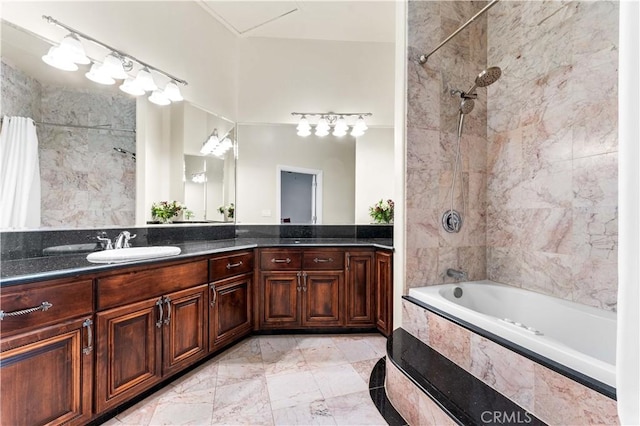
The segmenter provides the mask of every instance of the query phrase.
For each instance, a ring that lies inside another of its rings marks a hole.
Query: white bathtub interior
[[[500,284],[487,280],[461,283],[438,285],[409,289],[410,296],[460,319],[570,368],[615,388],[616,330],[616,314],[611,312],[518,288]],[[456,288],[462,289],[462,295],[458,298],[453,294]]]

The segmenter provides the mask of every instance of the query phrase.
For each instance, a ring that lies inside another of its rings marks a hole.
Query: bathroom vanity
[[[253,332],[308,331],[338,332],[379,330],[387,336],[391,329],[392,247],[366,243],[329,246],[264,243],[239,244],[235,239],[227,244],[218,241],[216,249],[186,250],[179,256],[148,261],[96,266],[85,265],[76,272],[69,270],[64,277],[47,279],[47,274],[21,282],[4,279],[0,298],[2,386],[13,391],[0,394],[2,409],[0,424],[84,424],[120,406]]]

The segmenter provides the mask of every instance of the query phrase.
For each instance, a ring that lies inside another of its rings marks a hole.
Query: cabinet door
[[[2,388],[0,395],[0,424],[7,425],[86,424],[92,416],[91,406],[93,354],[90,349],[91,321],[87,319],[78,319],[6,339],[2,344],[2,348],[13,347],[0,354],[0,384]]]
[[[376,264],[375,268],[376,280],[376,325],[379,331],[387,337],[392,330],[392,304],[393,292],[392,257],[391,253],[381,252],[376,252]]]
[[[98,413],[111,408],[137,395],[143,390],[159,382],[161,378],[161,331],[164,309],[161,299],[152,299],[130,305],[101,312],[96,315],[96,332],[97,336],[96,349],[96,405]]]
[[[214,351],[224,344],[249,332],[252,327],[252,290],[251,286],[252,280],[251,274],[225,280],[210,284],[209,344],[209,350]]]
[[[262,310],[261,317],[262,326],[268,327],[278,327],[295,326],[300,325],[299,304],[299,294],[301,291],[301,272],[264,272],[261,274],[262,280],[261,293],[263,302],[261,305]]]
[[[302,321],[302,326],[337,326],[341,325],[340,304],[344,273],[342,272],[303,272],[303,289],[302,293],[304,299]]]
[[[346,326],[373,326],[375,325],[373,272],[374,260],[374,253],[370,252],[348,252],[346,255],[347,259],[346,272],[347,270],[346,289]]]
[[[163,332],[163,375],[169,374],[182,368],[205,355],[207,351],[206,325],[207,303],[207,291],[208,287],[206,284],[194,288],[177,292],[164,296],[162,300],[164,307]]]

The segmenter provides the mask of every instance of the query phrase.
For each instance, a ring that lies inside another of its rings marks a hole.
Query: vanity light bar
[[[315,135],[322,137],[328,135],[333,126],[333,136],[340,137],[346,135],[348,128],[345,117],[358,117],[355,123],[352,127],[351,135],[355,137],[362,136],[368,128],[364,121],[364,117],[372,116],[372,113],[342,113],[330,112],[324,113],[308,112],[292,112],[291,114],[295,116],[300,116],[299,122],[296,128],[299,136],[305,137],[311,135],[311,125],[306,116],[320,116],[315,128]]]
[[[128,67],[132,66],[131,61],[138,63],[144,68],[149,68],[165,76],[174,81],[184,85],[188,84],[187,82],[145,62],[127,53],[106,44],[92,37],[64,24],[50,16],[43,15],[42,18],[52,25],[55,25],[68,31],[75,35],[87,40],[112,52],[114,52],[124,59],[130,59]],[[126,60],[123,66],[127,67]]]

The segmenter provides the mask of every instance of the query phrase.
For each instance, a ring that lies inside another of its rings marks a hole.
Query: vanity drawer
[[[253,272],[254,257],[253,252],[241,252],[214,258],[209,260],[209,281],[215,281],[241,274]]]
[[[208,264],[207,259],[193,262],[163,267],[148,268],[100,278],[97,281],[97,309],[101,310],[135,302],[177,291],[190,288],[208,282]]]
[[[345,255],[343,250],[305,250],[303,256],[303,270],[344,270],[344,259]]]
[[[85,279],[74,281],[51,281],[34,284],[27,284],[3,289],[0,298],[0,309],[3,313],[3,318],[0,322],[1,335],[5,335],[55,323],[83,315],[91,315],[93,310],[93,283],[91,279]],[[41,307],[47,307],[44,312]]]
[[[260,252],[260,268],[263,270],[300,270],[302,265],[302,255],[301,251],[276,249],[265,249]]]

